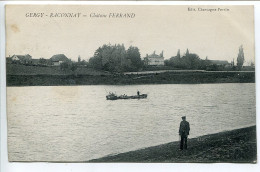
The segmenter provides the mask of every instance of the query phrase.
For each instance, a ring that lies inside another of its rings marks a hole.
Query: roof
[[[147,56],[149,58],[164,58],[162,54],[160,55],[155,54],[155,51],[154,53]]]
[[[147,57],[149,58],[163,58],[163,57],[156,54],[152,54]]]
[[[12,58],[16,56],[17,58],[18,56],[19,60],[30,60],[33,58],[28,54],[26,55],[13,55]]]
[[[63,54],[56,54],[58,55],[54,55],[49,59],[54,62],[55,61],[68,61],[69,59]]]
[[[229,64],[229,62],[225,60],[209,60],[212,64],[216,64],[223,65]]]

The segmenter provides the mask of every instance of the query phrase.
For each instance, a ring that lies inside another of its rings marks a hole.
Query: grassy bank
[[[7,75],[72,75],[76,74],[81,75],[94,75],[92,76],[101,75],[108,75],[108,72],[95,70],[91,68],[87,68],[82,66],[79,66],[75,71],[67,70],[62,70],[60,66],[29,66],[18,64],[6,64],[6,71]]]
[[[46,86],[69,85],[119,85],[142,84],[189,84],[212,83],[255,83],[255,72],[239,72],[235,71],[231,72],[219,71],[215,72],[199,71],[179,71],[163,72],[161,73],[154,71],[154,73],[131,74],[127,75],[121,74],[112,74],[108,72],[104,71],[100,71],[82,66],[79,66],[75,71],[67,70],[63,70],[58,66],[29,66],[18,64],[6,64],[7,82],[7,86]]]
[[[229,162],[252,163],[256,163],[257,152],[256,143],[256,126],[251,126],[253,127],[249,127],[230,131],[223,132],[215,134],[207,135],[198,138],[188,139],[188,150],[182,151],[179,150],[179,142],[173,142],[157,146],[147,148],[143,149],[106,157],[98,159],[92,160],[89,162]]]
[[[96,75],[82,75],[78,74],[77,76],[73,75],[13,75],[7,74],[7,86],[39,86],[41,85],[46,86],[69,85],[120,85],[143,84],[190,84],[213,83],[255,83],[255,72],[166,72],[164,73],[149,74],[123,75],[106,75],[102,74]]]

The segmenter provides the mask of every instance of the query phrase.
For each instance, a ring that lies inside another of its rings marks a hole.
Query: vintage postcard
[[[43,161],[52,162],[165,162],[173,163],[188,162],[219,163],[217,162],[257,163],[256,128],[255,58],[254,41],[254,6],[217,6],[129,5],[6,5],[6,63],[8,138],[8,161],[17,162]]]

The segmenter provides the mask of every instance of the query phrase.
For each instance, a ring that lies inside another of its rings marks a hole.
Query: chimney
[[[162,49],[161,56],[162,58],[163,56],[163,51]]]

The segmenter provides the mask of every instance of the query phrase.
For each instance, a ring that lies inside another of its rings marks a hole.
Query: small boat
[[[106,96],[106,99],[109,100],[117,100],[118,99],[117,95],[113,93],[108,93],[110,94]]]
[[[124,94],[124,95],[117,96],[116,94],[112,93],[110,93],[110,94],[106,96],[107,101],[108,100],[112,100],[125,99],[142,99],[147,98],[147,94],[143,94],[131,96],[128,96]]]
[[[131,99],[140,99],[147,98],[147,94],[143,94],[139,95],[131,96]]]

